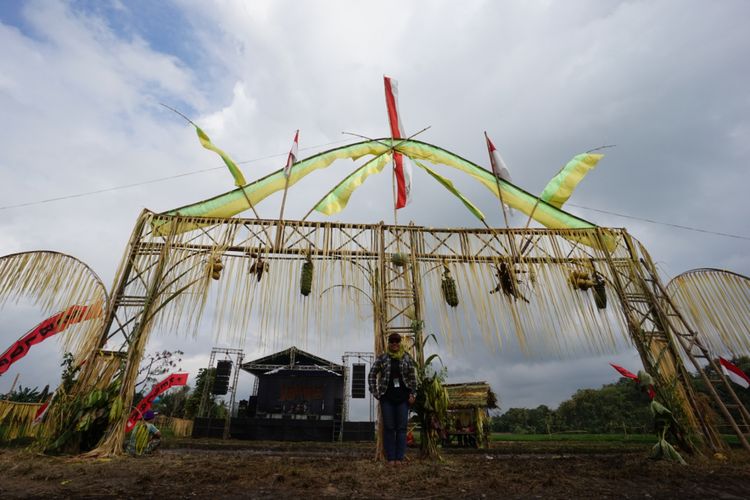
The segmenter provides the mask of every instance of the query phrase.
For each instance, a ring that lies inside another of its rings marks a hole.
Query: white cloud
[[[0,139],[0,206],[88,192],[222,165],[216,156],[198,146],[193,129],[157,103],[171,104],[196,119],[217,144],[237,160],[266,159],[241,165],[248,180],[282,167],[295,130],[300,128],[301,148],[342,140],[342,130],[376,137],[387,133],[381,76],[387,74],[399,80],[401,112],[409,134],[430,124],[432,128],[419,137],[485,166],[488,162],[482,132],[486,129],[504,156],[518,185],[536,193],[572,155],[603,144],[618,144],[578,188],[570,203],[662,221],[748,236],[746,185],[750,67],[737,62],[750,59],[750,39],[743,23],[750,11],[746,2],[577,2],[216,2],[183,1],[159,4],[170,20],[158,33],[116,28],[103,11],[85,11],[73,2],[25,2],[21,14],[25,22],[12,24],[0,5],[0,104],[6,125]],[[79,198],[0,211],[0,249],[2,253],[38,249],[60,250],[82,258],[110,284],[137,216],[144,207],[160,212],[206,198],[233,187],[229,173],[221,170]],[[530,364],[509,353],[491,357],[476,345],[467,353],[448,357],[450,373],[463,379],[486,378],[495,387],[505,406],[556,404],[577,388],[614,380],[605,358]],[[612,216],[571,206],[569,210],[601,225],[626,226],[670,276],[694,267],[723,267],[749,275],[748,240],[724,238]],[[399,221],[429,226],[475,226],[475,221],[420,172],[415,173],[415,202],[399,214]],[[389,179],[384,175],[367,181],[339,220],[362,222],[392,221]],[[306,179],[287,201],[286,216],[300,218],[351,166],[343,163]],[[191,372],[206,362],[213,338],[179,340],[177,333],[153,338],[153,346],[184,349]],[[502,226],[502,217],[485,189],[451,171],[440,170],[489,215],[491,223]],[[0,341],[10,343],[31,326],[25,312],[2,309]],[[342,347],[366,351],[372,344],[363,331],[342,344],[311,343],[310,351],[336,361]],[[280,195],[257,207],[262,216],[276,217]],[[264,345],[262,354],[253,335],[244,346],[259,355],[289,347]],[[130,4],[116,5],[122,18],[134,22]],[[632,353],[621,354],[625,366],[637,361]],[[51,369],[46,380],[53,384],[60,375]],[[0,381],[0,392],[11,383],[6,375]]]

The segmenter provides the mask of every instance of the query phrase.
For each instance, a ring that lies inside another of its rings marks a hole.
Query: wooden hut
[[[497,399],[489,384],[483,381],[451,384],[444,384],[448,394],[448,423],[445,442],[446,445],[457,444],[466,446],[483,447],[489,447],[489,409],[498,408]]]

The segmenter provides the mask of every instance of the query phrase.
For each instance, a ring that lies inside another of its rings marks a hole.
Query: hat
[[[154,419],[156,415],[154,411],[150,410],[147,410],[143,415],[143,419],[148,421]]]
[[[400,343],[402,338],[400,334],[396,333],[393,333],[388,336],[388,342],[391,343]]]

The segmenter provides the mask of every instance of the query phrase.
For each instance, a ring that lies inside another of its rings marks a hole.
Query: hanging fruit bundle
[[[441,286],[444,298],[447,304],[452,307],[456,307],[459,303],[456,284],[454,279],[453,279],[449,270],[445,268],[441,282]]]
[[[594,285],[592,289],[594,300],[596,305],[598,309],[605,309],[607,305],[607,298],[606,294],[605,281],[600,274],[596,273],[594,276]]]
[[[303,296],[308,296],[311,292],[313,272],[314,267],[311,259],[308,253],[307,259],[302,266],[300,282],[300,291]]]
[[[211,276],[214,280],[219,280],[221,276],[221,272],[224,266],[221,261],[220,256],[212,254],[209,258],[208,265]]]

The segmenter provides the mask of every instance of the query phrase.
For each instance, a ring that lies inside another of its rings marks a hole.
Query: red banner
[[[170,375],[154,386],[150,392],[138,403],[131,413],[126,425],[126,432],[130,432],[144,413],[149,410],[153,403],[154,399],[167,390],[174,386],[182,386],[187,384],[188,373],[176,373]]]
[[[14,363],[23,357],[27,354],[31,346],[37,344],[50,337],[64,330],[70,325],[98,317],[102,314],[102,310],[101,303],[97,303],[90,306],[81,306],[75,305],[62,312],[56,314],[44,320],[16,342],[0,356],[0,375],[6,372],[10,367]]]
[[[621,366],[610,363],[611,366],[616,370],[624,377],[625,377],[638,381],[638,377],[634,374]]]

